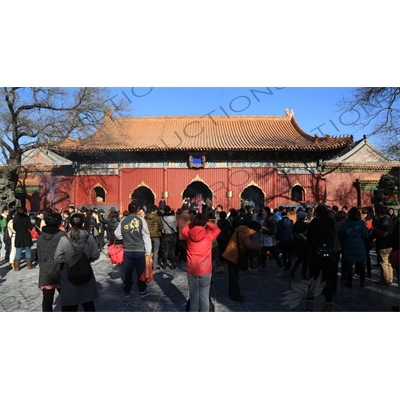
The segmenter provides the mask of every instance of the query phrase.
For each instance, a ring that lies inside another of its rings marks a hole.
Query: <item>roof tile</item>
[[[184,116],[176,117],[153,117],[113,118],[107,115],[101,126],[93,135],[86,139],[78,141],[67,140],[60,147],[64,149],[86,151],[149,151],[182,150],[193,151],[204,150],[263,151],[274,150],[278,151],[289,150],[303,150],[314,151],[340,149],[354,142],[352,136],[336,138],[328,137],[317,137],[309,135],[300,128],[292,115],[284,116],[243,116],[229,117],[221,116],[191,117]]]

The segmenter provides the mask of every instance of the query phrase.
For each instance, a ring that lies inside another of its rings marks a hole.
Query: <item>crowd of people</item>
[[[78,211],[73,205],[61,213],[48,209],[42,210],[34,217],[29,216],[26,209],[20,207],[14,210],[3,208],[0,220],[0,255],[16,273],[20,270],[22,256],[25,252],[26,269],[39,268],[39,288],[43,291],[42,311],[51,311],[56,289],[60,294],[62,311],[76,311],[81,303],[85,311],[95,311],[94,301],[98,296],[94,274],[84,284],[76,285],[69,280],[69,271],[83,252],[91,262],[99,258],[101,252],[108,253],[107,246],[120,245],[123,249],[123,261],[126,271],[123,290],[125,296],[130,298],[133,285],[133,274],[136,270],[136,285],[142,298],[149,294],[146,282],[139,279],[149,262],[155,272],[169,268],[183,267],[187,275],[190,294],[190,311],[208,311],[210,287],[213,273],[228,273],[228,295],[232,301],[242,302],[246,301],[240,290],[239,279],[241,269],[256,274],[266,266],[269,259],[288,272],[293,280],[307,280],[321,276],[325,286],[323,292],[325,298],[324,311],[331,311],[339,276],[350,289],[354,285],[354,276],[358,277],[361,288],[365,287],[372,270],[370,251],[375,247],[381,278],[376,284],[390,286],[393,282],[393,268],[398,273],[400,225],[398,215],[391,209],[379,204],[374,207],[352,208],[331,206],[319,204],[312,208],[294,207],[286,208],[282,206],[272,209],[267,206],[256,212],[250,205],[226,212],[221,204],[213,207],[211,202],[201,204],[201,211],[185,201],[176,212],[165,202],[148,210],[132,202],[123,213],[112,207],[106,213],[103,209],[81,207]],[[36,257],[32,260],[33,232],[38,236]],[[308,296],[305,311],[314,311],[314,297]],[[392,308],[398,312],[398,305]]]
[[[112,206],[107,215],[103,209],[89,209],[82,207],[78,210],[71,204],[68,209],[60,213],[51,209],[41,210],[34,216],[29,216],[25,208],[21,207],[11,210],[4,206],[0,219],[0,262],[9,262],[9,268],[16,272],[20,271],[23,252],[27,270],[39,267],[39,276],[38,285],[43,294],[42,311],[52,311],[54,296],[56,289],[60,294],[62,311],[76,311],[81,303],[85,311],[95,311],[94,301],[98,296],[97,287],[94,274],[85,284],[76,285],[70,282],[68,275],[71,265],[75,264],[83,252],[90,262],[99,259],[101,251],[105,251],[106,241],[113,244],[117,239],[114,235],[122,217]],[[33,240],[37,240],[35,259],[32,259]]]
[[[209,292],[212,273],[228,272],[228,295],[232,301],[246,301],[241,293],[239,283],[240,270],[247,269],[256,275],[261,268],[265,268],[267,259],[274,260],[279,268],[288,272],[293,280],[315,280],[320,276],[325,286],[323,292],[325,298],[324,311],[332,311],[333,298],[336,294],[339,276],[346,287],[353,288],[353,279],[357,275],[361,289],[366,286],[366,278],[371,278],[372,268],[370,254],[373,246],[376,250],[378,266],[382,278],[374,283],[381,285],[391,285],[393,281],[393,273],[398,255],[399,217],[392,208],[387,209],[379,204],[374,207],[350,208],[318,204],[311,208],[295,207],[286,208],[282,206],[272,209],[266,206],[256,213],[250,205],[225,212],[220,204],[215,207],[203,205],[202,212],[193,212],[185,202],[176,213],[166,204],[164,211],[159,211],[155,205],[151,213],[160,217],[161,225],[153,225],[152,239],[158,239],[157,247],[152,244],[152,251],[162,255],[154,269],[167,268],[175,269],[177,263],[185,263],[189,283],[191,311],[209,310]],[[306,304],[306,311],[314,311],[314,297],[308,296]],[[157,217],[151,216],[152,221],[156,221]],[[297,270],[301,266],[300,277]],[[339,274],[339,263],[342,269]]]

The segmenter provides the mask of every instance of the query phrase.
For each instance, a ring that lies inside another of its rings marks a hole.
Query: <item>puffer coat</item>
[[[352,218],[350,217],[342,222],[340,229],[339,235],[344,245],[343,257],[346,262],[359,262],[367,260],[367,255],[365,243],[369,236],[369,234],[364,221],[357,218]]]
[[[154,213],[149,213],[144,216],[147,223],[151,239],[152,238],[160,238],[161,235],[162,225],[160,216]]]
[[[216,225],[207,221],[206,226],[208,229],[202,226],[195,226],[191,223],[182,227],[182,235],[186,241],[187,249],[187,274],[197,276],[207,275],[212,273],[212,243],[217,238],[221,231]]]

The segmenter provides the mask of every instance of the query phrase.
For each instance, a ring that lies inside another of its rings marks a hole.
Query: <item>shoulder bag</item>
[[[89,259],[85,252],[81,249],[76,247],[68,235],[65,235],[67,239],[70,243],[76,253],[79,253],[79,257],[75,263],[67,267],[68,275],[68,279],[72,284],[76,285],[80,285],[85,283],[89,281],[93,274],[93,270]]]
[[[236,233],[237,238],[238,256],[238,261],[237,266],[238,264],[238,269],[242,271],[246,271],[248,268],[248,264],[249,260],[247,256],[242,254],[241,251],[240,246],[239,235],[237,231]]]
[[[175,234],[178,235],[178,231],[176,227],[175,229],[177,230],[175,230],[169,225],[167,221],[166,222],[163,215],[162,217],[163,221],[164,221],[169,228],[170,228],[173,233],[171,234]]]

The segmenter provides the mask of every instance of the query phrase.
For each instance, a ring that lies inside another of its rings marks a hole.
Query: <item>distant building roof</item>
[[[66,159],[51,151],[47,149],[40,148],[36,148],[28,151],[23,154],[21,162],[21,166],[40,165],[44,166],[47,165],[71,165],[73,161]]]
[[[86,152],[99,151],[172,151],[180,150],[187,151],[286,151],[313,151],[340,150],[353,143],[352,136],[339,137],[335,138],[328,135],[321,137],[309,135],[300,128],[295,119],[293,111],[286,109],[286,116],[214,116],[210,115],[201,117],[197,116],[115,118],[106,116],[101,126],[94,134],[87,138],[78,140],[67,140],[60,146],[59,150]]]
[[[348,146],[333,157],[324,161],[324,169],[352,169],[356,167],[360,169],[389,169],[400,166],[400,162],[392,158],[378,149],[365,137],[364,138]]]

